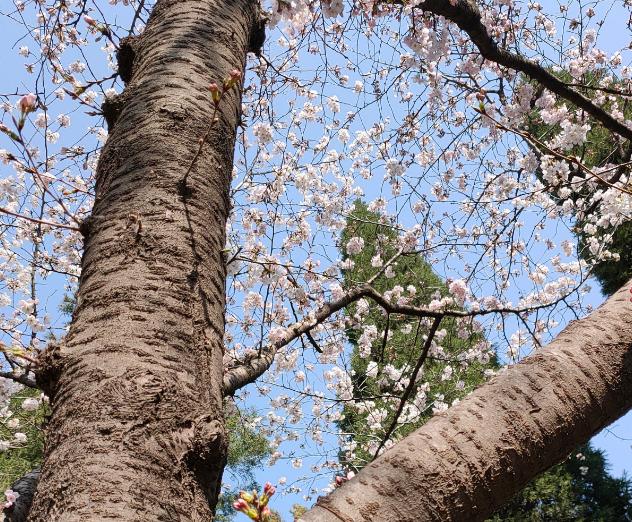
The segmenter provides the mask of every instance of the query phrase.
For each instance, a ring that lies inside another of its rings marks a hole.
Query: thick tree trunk
[[[632,408],[632,305],[629,301],[631,281],[589,317],[572,323],[548,346],[514,367],[507,369],[443,415],[437,416],[363,469],[357,476],[327,497],[320,499],[316,506],[301,518],[303,522],[344,522],[378,521],[382,522],[469,521],[483,520],[506,502],[533,477],[564,458],[575,447]]]
[[[222,411],[222,372],[225,270],[223,257],[235,134],[240,112],[240,89],[234,89],[222,100],[217,123],[187,176],[190,165],[211,122],[214,107],[207,87],[212,80],[220,84],[232,68],[243,69],[252,27],[258,17],[257,3],[252,0],[159,0],[142,37],[121,46],[120,58],[121,77],[129,82],[121,97],[104,108],[112,129],[97,170],[97,195],[92,217],[85,228],[87,235],[77,307],[69,333],[58,349],[46,354],[38,380],[51,394],[52,411],[42,474],[30,516],[31,521],[120,520],[141,521],[211,520],[226,456],[226,439]]]

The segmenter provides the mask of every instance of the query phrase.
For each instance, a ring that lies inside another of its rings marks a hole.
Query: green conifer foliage
[[[369,303],[369,310],[359,325],[349,326],[347,336],[353,347],[351,358],[355,402],[346,405],[340,428],[348,434],[352,451],[341,454],[341,462],[353,469],[358,469],[371,460],[381,441],[387,436],[403,392],[407,385],[407,377],[422,355],[424,342],[431,324],[424,320],[384,314],[379,306]],[[495,354],[479,331],[476,322],[446,318],[439,325],[436,337],[441,348],[430,350],[424,362],[409,403],[400,416],[398,425],[389,439],[398,440],[418,427],[432,415],[433,408],[450,404],[466,395],[485,380],[484,371],[497,368]],[[399,251],[398,232],[391,224],[383,221],[379,214],[369,211],[364,203],[357,201],[342,234],[341,249],[344,259],[353,265],[344,271],[344,283],[348,288],[367,281],[381,269],[372,265],[372,261],[378,254],[384,264]],[[391,272],[387,271],[372,283],[381,294],[400,287],[409,304],[421,305],[449,294],[447,286],[420,253],[409,253],[398,257]],[[359,339],[366,330],[374,327],[378,334],[370,348],[370,353],[362,353],[358,346]],[[365,245],[359,253],[348,255],[344,247],[352,237],[360,237]],[[482,344],[481,356],[470,359],[456,356]],[[358,311],[358,304],[353,304],[345,311],[351,320]],[[375,377],[367,375],[369,365],[376,373]]]
[[[589,444],[581,447],[564,462],[554,467],[531,482],[514,499],[492,518],[489,522],[545,522],[549,521],[572,522],[624,522],[632,520],[632,482],[626,478],[614,478],[607,472],[607,463],[602,451],[592,448]]]

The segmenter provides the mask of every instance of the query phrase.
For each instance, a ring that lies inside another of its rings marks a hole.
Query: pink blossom
[[[264,492],[266,495],[270,497],[274,495],[276,491],[276,487],[269,482],[266,482],[264,486]]]
[[[20,99],[18,104],[21,111],[25,115],[35,110],[37,105],[37,95],[30,93],[25,95]]]
[[[355,255],[361,252],[364,247],[364,239],[360,237],[352,237],[348,242],[346,246],[346,250],[349,255]]]
[[[457,279],[449,284],[449,290],[452,295],[462,304],[466,299],[469,294],[469,290],[466,283],[463,279]]]
[[[6,509],[12,506],[20,495],[16,492],[10,489],[6,489],[5,492],[6,502],[2,506]]]

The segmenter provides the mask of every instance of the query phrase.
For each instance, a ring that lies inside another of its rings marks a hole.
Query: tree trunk
[[[119,55],[121,77],[129,83],[120,98],[103,106],[112,131],[101,155],[97,173],[97,194],[92,216],[84,228],[86,237],[77,307],[69,333],[57,349],[46,354],[37,380],[51,396],[52,416],[47,431],[46,449],[41,478],[30,516],[31,521],[120,520],[141,521],[211,520],[225,462],[227,445],[222,412],[222,367],[225,295],[225,265],[223,257],[235,134],[240,112],[240,89],[232,89],[222,100],[215,125],[195,162],[194,158],[213,116],[213,104],[207,86],[213,81],[222,82],[232,68],[243,69],[252,28],[259,17],[257,3],[250,0],[158,0],[144,33],[135,41],[123,41]]]
[[[353,479],[327,497],[319,499],[317,505],[301,518],[302,522],[344,522],[378,521],[382,522],[469,521],[483,520],[505,503],[535,476],[566,457],[571,450],[628,411],[632,405],[632,306],[629,301],[631,281],[589,317],[572,323],[548,346],[515,366],[505,370],[445,414],[437,416],[367,466]]]

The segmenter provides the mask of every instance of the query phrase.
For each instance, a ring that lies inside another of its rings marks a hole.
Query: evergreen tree
[[[229,444],[227,465],[224,473],[223,482],[229,484],[228,488],[223,489],[218,501],[215,519],[219,522],[227,522],[236,518],[236,512],[231,505],[238,495],[240,490],[259,490],[260,487],[255,478],[254,472],[262,466],[264,459],[270,455],[270,448],[267,438],[251,427],[255,413],[250,411],[239,411],[231,401],[227,405],[227,428],[229,435]]]
[[[627,477],[615,478],[607,472],[607,462],[602,451],[598,450],[588,444],[579,448],[576,454],[571,455],[567,460],[536,478],[489,521],[494,522],[543,522],[548,521],[589,522],[622,522],[632,520],[632,483]]]
[[[484,372],[498,368],[494,352],[477,328],[477,324],[468,319],[445,318],[437,328],[436,343],[424,350],[424,342],[431,326],[428,322],[392,315],[384,315],[378,306],[368,302],[349,306],[346,311],[352,324],[357,313],[363,314],[362,328],[351,325],[346,333],[353,347],[351,358],[355,403],[345,405],[343,419],[339,424],[342,431],[349,434],[349,449],[341,455],[341,461],[355,471],[372,459],[379,448],[410,433],[432,416],[433,409],[446,407],[466,395],[485,380]],[[357,253],[342,252],[347,268],[344,272],[344,283],[348,288],[367,281],[399,251],[398,231],[377,213],[371,211],[358,200],[342,234],[342,244],[347,245],[352,238],[360,238],[363,248]],[[422,255],[414,252],[403,254],[371,284],[381,293],[391,291],[395,299],[407,299],[409,304],[421,305],[448,295],[448,287]],[[408,402],[395,420],[402,393],[409,383],[401,377],[405,369],[412,368],[421,360],[422,366]],[[374,337],[367,351],[358,346],[367,336]],[[464,353],[471,353],[472,357],[454,357]]]

